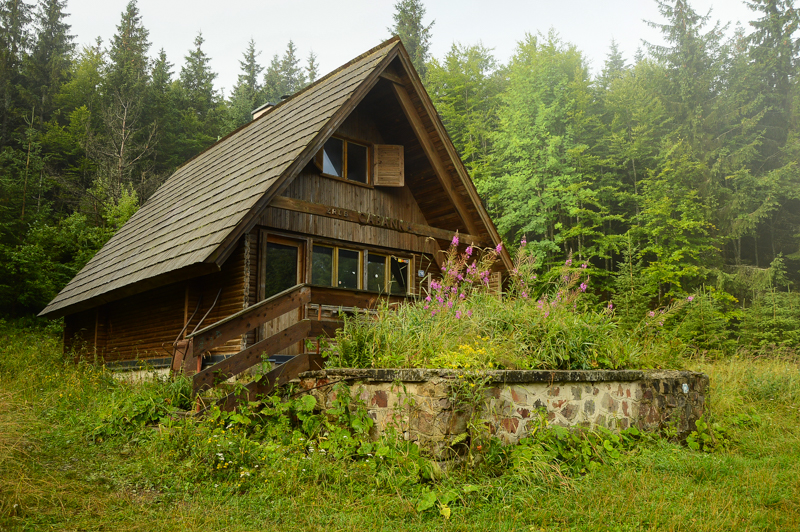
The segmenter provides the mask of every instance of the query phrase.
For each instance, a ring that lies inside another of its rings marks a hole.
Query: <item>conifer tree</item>
[[[307,66],[305,67],[306,73],[306,77],[309,83],[313,83],[317,79],[319,72],[318,73],[319,66],[317,62],[317,58],[316,54],[312,51],[310,51],[307,60]]]
[[[22,66],[30,47],[32,11],[32,6],[21,0],[1,0],[0,5],[0,146],[9,145],[15,132],[21,132],[24,127],[23,117],[31,113],[22,102],[21,89],[23,82]]]
[[[264,69],[257,61],[260,52],[255,51],[255,42],[251,39],[240,63],[241,72],[231,94],[225,128],[228,132],[250,121],[252,110],[259,106],[263,91],[260,82],[260,74]]]
[[[68,14],[64,12],[67,0],[43,0],[39,5],[35,18],[36,26],[36,34],[31,54],[26,64],[26,72],[28,91],[38,110],[39,124],[49,120],[55,108],[55,97],[62,85],[68,78],[74,49],[73,36],[69,34],[71,26],[64,21]]]
[[[306,85],[306,78],[303,69],[300,65],[300,59],[297,55],[297,49],[292,40],[290,40],[280,64],[280,68],[282,80],[282,89],[283,93],[281,96],[293,94],[302,88]]]
[[[127,5],[115,34],[112,38],[111,45],[108,53],[109,67],[105,82],[108,93],[117,92],[121,94],[123,98],[142,98],[144,89],[149,77],[150,62],[148,55],[150,46],[149,37],[149,31],[144,27],[136,0],[131,0]]]
[[[218,75],[210,69],[210,59],[202,48],[204,41],[201,31],[194,39],[194,47],[185,58],[185,64],[181,69],[180,82],[183,89],[186,102],[202,120],[208,115],[209,111],[215,107],[217,102],[217,93],[214,87],[214,81]]]
[[[422,80],[426,80],[427,68],[426,63],[429,56],[431,29],[435,20],[426,26],[423,21],[426,10],[421,0],[398,0],[394,7],[396,11],[393,15],[394,25],[388,29],[391,35],[399,36],[411,58],[414,65]]]

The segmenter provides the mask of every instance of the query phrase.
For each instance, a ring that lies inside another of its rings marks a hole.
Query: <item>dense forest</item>
[[[800,274],[800,103],[798,14],[790,0],[748,0],[753,16],[747,28],[729,28],[694,10],[687,0],[656,0],[662,18],[648,23],[661,31],[664,45],[644,43],[633,58],[625,58],[612,40],[603,69],[593,76],[583,53],[555,32],[525,35],[505,63],[483,44],[454,44],[443,58],[428,55],[434,27],[420,0],[398,0],[389,32],[400,35],[503,237],[512,248],[524,237],[535,250],[542,271],[573,256],[592,264],[594,302],[615,303],[622,326],[689,294],[696,301],[676,325],[701,348],[730,351],[739,346],[795,349],[800,343],[800,298],[795,290]],[[111,41],[78,49],[68,23],[67,0],[40,0],[36,5],[17,0],[0,0],[0,311],[9,316],[37,313],[179,165],[250,119],[250,110],[298,90],[319,76],[314,53],[302,59],[293,41],[263,67],[255,41],[242,52],[240,76],[225,98],[218,89],[199,32],[179,68],[153,46],[135,1],[128,3]]]

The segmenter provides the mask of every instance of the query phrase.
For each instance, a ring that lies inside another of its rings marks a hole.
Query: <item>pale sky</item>
[[[205,53],[210,56],[212,69],[218,73],[216,86],[228,95],[239,73],[239,62],[250,38],[255,40],[257,50],[261,50],[260,63],[266,66],[274,54],[282,55],[289,40],[293,40],[304,62],[310,50],[315,51],[323,75],[388,38],[395,0],[305,0],[285,1],[263,0],[138,0],[144,25],[150,31],[151,57],[164,48],[177,76],[198,31],[203,31]],[[528,33],[547,32],[552,26],[564,40],[574,44],[586,55],[595,73],[602,67],[612,38],[616,39],[627,60],[631,60],[642,39],[659,43],[659,33],[646,25],[643,20],[662,22],[654,0],[426,0],[426,22],[433,20],[431,54],[441,59],[453,43],[474,44],[480,41],[486,46],[494,49],[495,57],[504,64],[513,55],[516,45]],[[67,0],[68,19],[79,46],[91,44],[100,36],[106,46],[113,35],[128,0]],[[755,14],[740,0],[689,0],[697,12],[705,13],[712,7],[712,19],[731,23],[732,29],[738,20],[749,33],[748,22]]]

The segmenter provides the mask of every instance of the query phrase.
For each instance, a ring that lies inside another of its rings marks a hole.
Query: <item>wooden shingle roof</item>
[[[177,170],[66,286],[40,314],[54,317],[93,307],[125,295],[124,291],[135,284],[141,286],[143,282],[167,279],[169,275],[191,270],[210,272],[218,269],[222,251],[273,188],[278,188],[298,170],[298,161],[317,149],[319,143],[332,133],[343,106],[363,93],[374,80],[392,52],[400,45],[398,39],[393,38],[350,62],[279,104],[257,119],[224,138]]]

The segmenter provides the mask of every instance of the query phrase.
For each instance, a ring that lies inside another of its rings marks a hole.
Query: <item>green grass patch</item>
[[[472,446],[464,461],[447,470],[419,453],[416,447],[397,440],[371,441],[367,436],[371,422],[359,402],[342,393],[331,410],[320,413],[309,397],[251,405],[237,414],[218,413],[199,421],[180,414],[187,405],[187,383],[153,378],[138,384],[123,383],[91,365],[75,365],[60,356],[60,343],[47,331],[0,324],[0,530],[178,530],[200,528],[215,530],[655,530],[793,530],[800,528],[800,429],[797,424],[800,383],[797,360],[737,358],[721,360],[686,360],[687,365],[710,374],[712,385],[707,422],[724,432],[724,443],[703,453],[655,436],[626,432],[619,436],[604,432],[578,433],[542,427],[518,447],[503,447],[491,439]]]

